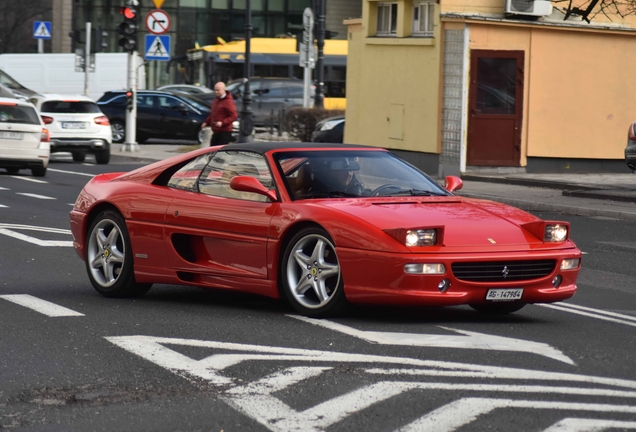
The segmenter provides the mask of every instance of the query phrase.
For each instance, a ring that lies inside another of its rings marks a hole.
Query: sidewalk
[[[542,211],[561,212],[569,214],[589,215],[636,221],[636,173],[598,174],[594,173],[588,174],[474,174],[470,173],[462,177],[464,185],[457,195],[475,198],[487,199],[512,205],[528,211]],[[179,145],[147,144],[139,145],[139,152],[121,152],[122,144],[112,144],[111,161],[132,160],[148,163],[174,156],[185,151],[193,149],[192,144]]]

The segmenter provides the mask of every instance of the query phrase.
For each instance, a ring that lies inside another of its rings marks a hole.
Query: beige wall
[[[525,50],[524,109],[522,132],[522,156],[521,165],[525,165],[525,156],[536,157],[555,157],[613,159],[623,158],[627,126],[636,119],[636,104],[633,96],[636,92],[636,76],[632,73],[636,68],[636,58],[624,54],[636,51],[636,35],[622,35],[597,32],[567,31],[528,27],[513,29],[504,26],[472,24],[470,28],[470,49]]]
[[[432,153],[438,153],[439,85],[439,63],[441,43],[438,20],[435,24],[435,38],[383,38],[367,37],[369,30],[365,16],[375,15],[373,3],[365,2],[361,24],[349,27],[349,52],[347,68],[347,126],[345,130],[345,142],[366,144],[375,146]],[[410,21],[408,27],[403,23],[398,26],[398,32],[410,27]],[[407,9],[413,7],[408,1]],[[403,1],[401,7],[406,7]]]

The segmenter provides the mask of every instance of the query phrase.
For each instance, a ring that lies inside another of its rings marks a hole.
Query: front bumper
[[[110,145],[107,140],[95,138],[51,138],[50,144],[51,148],[51,153],[62,152],[77,152],[79,151],[87,153],[100,153],[104,151],[108,151],[110,149]]]
[[[347,249],[338,249],[338,255],[344,280],[345,294],[348,300],[355,303],[444,306],[487,303],[486,296],[489,289],[524,288],[523,295],[520,301],[524,303],[548,303],[564,300],[573,296],[577,290],[576,281],[580,267],[575,270],[560,271],[561,262],[565,259],[581,258],[581,252],[575,248],[570,249],[508,253],[448,254],[429,255],[417,254],[395,254]],[[458,279],[452,272],[452,263],[516,261],[527,261],[529,260],[555,260],[556,264],[552,272],[542,277],[530,280],[515,281],[475,282]],[[417,275],[404,273],[404,265],[415,263],[443,263],[447,273],[440,275]],[[447,291],[441,293],[437,286],[443,279],[449,279],[450,285]],[[558,275],[563,278],[557,289],[552,286],[552,279]]]

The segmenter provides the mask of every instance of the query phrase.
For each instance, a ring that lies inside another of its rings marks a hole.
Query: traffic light
[[[126,93],[126,108],[128,111],[132,111],[133,109],[134,100],[133,97],[133,92],[132,90],[128,90]]]
[[[104,51],[108,46],[107,39],[108,33],[98,28],[91,30],[91,53],[98,53]]]
[[[119,26],[119,32],[122,36],[119,40],[119,45],[124,48],[125,51],[130,52],[136,51],[137,45],[137,27],[138,13],[137,6],[132,5],[130,1],[128,6],[124,6],[120,8],[120,14],[124,16],[124,21]]]

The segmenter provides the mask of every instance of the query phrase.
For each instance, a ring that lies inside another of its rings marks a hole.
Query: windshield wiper
[[[401,189],[384,196],[446,196],[446,194],[437,193],[435,192],[417,189]]]

